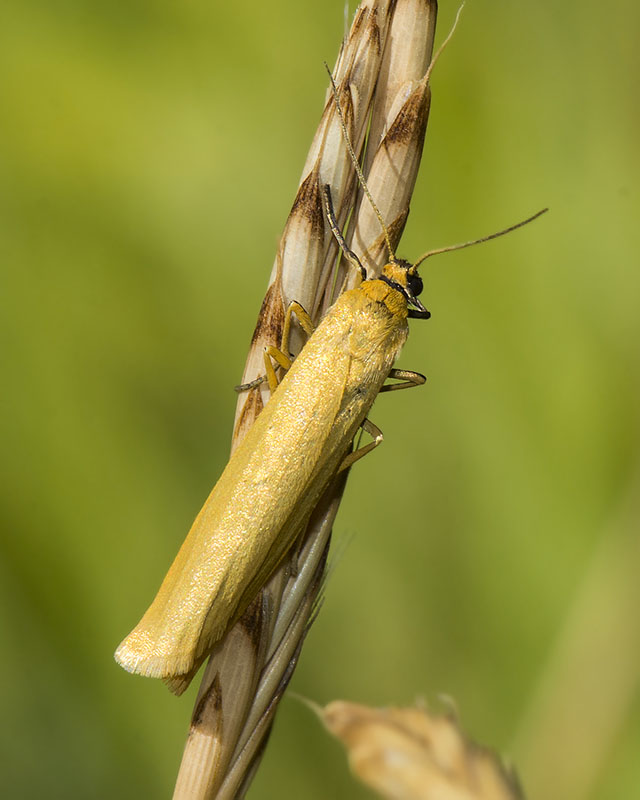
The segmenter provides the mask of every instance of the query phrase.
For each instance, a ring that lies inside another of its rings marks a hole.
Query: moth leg
[[[267,380],[267,375],[261,375],[251,381],[244,384],[234,386],[234,391],[239,393],[250,390],[259,386]]]
[[[418,372],[396,369],[392,369],[388,377],[402,382],[398,383],[386,384],[380,389],[380,393],[418,386],[426,383],[426,377]]]
[[[339,467],[338,473],[343,471],[349,468],[357,461],[377,447],[383,440],[383,435],[381,430],[366,417],[360,427],[371,436],[373,437],[373,441],[348,454]]]
[[[377,447],[383,440],[383,435],[381,430],[366,417],[361,426],[361,428],[373,438],[373,441],[362,447],[348,454],[339,467],[338,472],[340,472],[351,467],[354,463]],[[384,385],[379,392],[392,391],[421,385],[426,382],[426,377],[419,373],[413,371],[396,369],[392,369],[388,377],[402,382]]]
[[[292,359],[287,355],[288,351],[292,317],[294,312],[306,336],[311,336],[315,328],[310,316],[301,304],[294,300],[288,306],[285,317],[280,349],[273,346],[265,347],[264,358],[266,373],[247,383],[234,387],[235,391],[240,392],[252,389],[267,381],[272,393],[279,383],[273,364],[272,358],[286,371],[291,367]]]
[[[281,352],[286,353],[288,352],[292,315],[295,314],[303,330],[309,338],[313,334],[315,327],[310,316],[301,304],[296,301],[291,301],[286,311],[282,337],[281,342]]]
[[[292,361],[284,352],[273,346],[268,346],[264,348],[264,361],[266,373],[266,379],[268,383],[272,394],[280,383],[273,364],[273,360],[286,371],[291,367]]]
[[[269,384],[270,392],[274,392],[279,382],[272,359],[286,372],[291,367],[292,359],[288,354],[292,319],[294,312],[304,332],[310,337],[315,329],[310,316],[301,304],[296,301],[291,301],[286,312],[280,349],[271,346],[265,347],[264,358],[266,373],[266,378]]]

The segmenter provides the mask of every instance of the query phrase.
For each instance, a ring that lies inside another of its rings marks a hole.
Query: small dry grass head
[[[504,767],[497,755],[471,741],[464,733],[453,715],[433,715],[420,708],[373,708],[343,701],[334,701],[319,712],[328,730],[346,746],[350,768],[356,776],[387,800],[522,800],[523,796],[515,775]]]

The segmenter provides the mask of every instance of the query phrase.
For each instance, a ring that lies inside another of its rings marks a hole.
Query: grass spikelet
[[[347,478],[343,473],[325,493],[305,530],[300,530],[295,553],[278,568],[264,589],[213,652],[202,678],[175,791],[174,798],[231,798],[242,795],[259,763],[277,706],[294,670],[305,634],[313,618],[323,581],[331,529]],[[323,212],[321,187],[330,184],[338,221],[343,226],[358,203],[355,175],[332,94],[328,89],[324,110],[307,158],[294,202],[283,232],[243,376],[243,384],[255,381],[263,372],[263,347],[280,343],[285,309],[291,299],[300,302],[317,322],[335,297],[337,248]],[[425,74],[431,57],[437,4],[432,0],[365,0],[356,10],[351,29],[342,46],[333,72],[349,137],[361,159],[369,125],[388,132],[398,117],[399,97]],[[389,212],[393,230],[398,239],[402,228],[392,221],[405,218],[419,163],[429,104],[418,102],[414,128],[416,135],[407,133],[405,145],[412,155],[409,159],[395,155],[384,164],[375,159],[375,190],[382,180],[394,202],[382,201],[383,214]],[[265,384],[259,384],[239,397],[234,434],[235,447],[269,398]],[[361,228],[362,252],[375,250],[380,231]],[[300,351],[302,337],[291,340],[294,352]],[[414,31],[407,41],[401,38],[409,27]],[[406,166],[397,171],[398,158],[405,158]]]

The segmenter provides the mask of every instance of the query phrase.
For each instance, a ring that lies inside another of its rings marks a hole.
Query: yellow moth
[[[334,216],[329,185],[323,188],[325,210],[332,230],[348,261],[359,270],[363,279],[358,287],[342,294],[315,330],[305,310],[293,302],[287,311],[281,352],[270,347],[264,358],[272,396],[230,460],[194,522],[147,613],[116,650],[115,658],[127,671],[164,679],[174,693],[182,693],[212,648],[247,607],[296,540],[322,494],[334,477],[380,443],[383,435],[366,417],[379,392],[419,385],[426,379],[417,373],[392,368],[408,336],[408,317],[426,319],[430,315],[418,298],[423,286],[416,268],[428,256],[476,243],[470,242],[427,253],[413,264],[396,258],[386,228],[364,181],[343,124],[343,132],[360,180],[381,223],[390,256],[379,277],[369,279],[357,256],[347,247]],[[292,365],[285,355],[293,312],[310,337]],[[352,441],[361,426],[374,440],[351,453]],[[271,357],[288,370],[278,386]],[[389,377],[401,382],[385,385]]]
[[[404,381],[384,388],[395,389],[425,382],[419,374],[391,370],[408,335],[408,316],[427,318],[429,314],[417,298],[423,285],[414,266],[394,258],[385,268],[380,279],[364,280],[359,287],[343,294],[331,308],[303,348],[229,462],[201,510],[147,613],[116,651],[115,658],[127,671],[168,679],[192,675],[212,647],[249,604],[290,547],[327,486],[341,468],[347,467],[381,441],[381,434],[365,417],[390,374]],[[352,453],[346,453],[361,425],[375,437],[372,442]],[[310,320],[296,303],[289,310],[287,324],[294,310],[308,330]],[[187,678],[169,684],[175,689],[186,688]],[[330,209],[330,191],[325,186],[325,202]]]
[[[116,651],[115,658],[128,671],[165,679],[173,691],[182,692],[210,650],[245,609],[294,542],[327,485],[341,469],[347,468],[382,441],[381,432],[365,418],[379,392],[422,384],[425,378],[417,373],[393,369],[393,365],[408,336],[408,317],[427,319],[430,315],[418,298],[423,286],[416,266],[438,250],[426,254],[414,265],[391,256],[379,278],[366,279],[356,288],[341,295],[309,339],[227,465],[197,517],[147,613]],[[325,202],[330,223],[349,260],[365,272],[353,253],[346,248],[333,216],[329,187],[325,187]],[[373,441],[354,452],[347,452],[360,426],[374,436]],[[285,326],[285,339],[293,311],[308,330],[311,322],[298,304],[291,304]],[[402,379],[400,383],[384,385],[388,377]],[[266,366],[273,384],[273,367]]]

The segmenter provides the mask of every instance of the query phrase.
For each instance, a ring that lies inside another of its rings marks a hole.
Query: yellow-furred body
[[[182,692],[203,659],[234,621],[240,616],[285,555],[325,489],[335,475],[357,431],[371,407],[407,337],[407,301],[402,293],[381,280],[366,280],[357,288],[343,294],[328,312],[233,455],[192,526],[154,600],[138,625],[119,646],[114,657],[125,669],[142,675],[165,678],[175,692]]]

